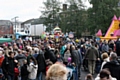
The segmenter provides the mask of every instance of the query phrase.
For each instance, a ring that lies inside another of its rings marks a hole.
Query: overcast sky
[[[18,16],[17,20],[21,21],[25,21],[29,19],[36,18],[37,18],[41,15],[40,11],[40,7],[44,6],[43,5],[43,3],[42,2],[46,0],[0,0],[0,20],[10,20],[15,17]],[[88,3],[84,3],[89,6],[91,5]],[[65,1],[63,0],[59,0],[63,2]]]

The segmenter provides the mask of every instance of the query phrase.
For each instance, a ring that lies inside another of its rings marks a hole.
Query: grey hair
[[[111,53],[110,56],[111,59],[112,57],[112,60],[116,60],[118,58],[116,53]]]

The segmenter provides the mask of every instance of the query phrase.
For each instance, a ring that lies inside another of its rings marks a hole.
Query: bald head
[[[75,46],[72,46],[72,50],[75,50]]]

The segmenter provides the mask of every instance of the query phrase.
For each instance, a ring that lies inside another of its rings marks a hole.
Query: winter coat
[[[37,75],[38,65],[33,65],[35,64],[31,63],[27,66],[27,70],[29,71],[28,78],[31,79],[36,79]]]
[[[61,53],[62,57],[64,56],[64,52],[66,48],[65,46],[66,45],[62,46],[60,50],[60,55]]]
[[[108,61],[109,63],[109,57],[105,59],[104,60],[102,63],[101,68],[101,71],[103,67]]]
[[[112,77],[114,77],[118,80],[120,80],[120,63],[116,60],[112,60],[114,61],[107,62],[103,67],[103,69],[108,68],[110,72]]]
[[[6,57],[3,61],[2,65],[3,73],[6,74],[10,75],[14,75],[14,71],[15,65],[14,58]]]
[[[4,59],[4,56],[1,56],[0,59],[0,68],[2,65],[2,63]]]
[[[46,64],[43,52],[40,52],[36,58],[36,59],[38,63],[38,74],[41,72],[45,72],[46,66]]]
[[[54,64],[57,60],[56,61],[56,57],[53,51],[52,51],[48,48],[45,49],[45,55],[44,53],[45,59],[50,59],[50,62],[51,60]]]
[[[80,49],[78,49],[78,52],[80,64],[82,64],[82,54]]]
[[[26,58],[24,54],[18,54],[15,58],[20,62],[20,66],[23,66],[23,60],[27,59]]]
[[[78,52],[77,50],[72,50],[71,57],[72,58],[72,62],[74,62],[76,66],[78,66],[79,62],[80,64]]]
[[[120,55],[120,41],[117,41],[116,44],[116,52],[119,57]]]
[[[108,44],[103,44],[102,47],[102,52],[108,52],[109,51],[109,47]]]
[[[85,57],[86,59],[91,60],[95,60],[99,57],[99,53],[97,49],[95,47],[91,47],[91,48],[87,50]]]
[[[24,64],[21,68],[21,77],[28,76],[29,73],[27,69],[27,64]]]

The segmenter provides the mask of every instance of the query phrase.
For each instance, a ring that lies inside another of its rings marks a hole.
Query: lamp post
[[[15,24],[13,25],[15,25],[15,35],[17,31],[16,30],[17,30],[16,25],[17,20],[18,16],[14,16],[16,17],[12,18],[12,21],[14,18],[15,22],[14,20]]]

